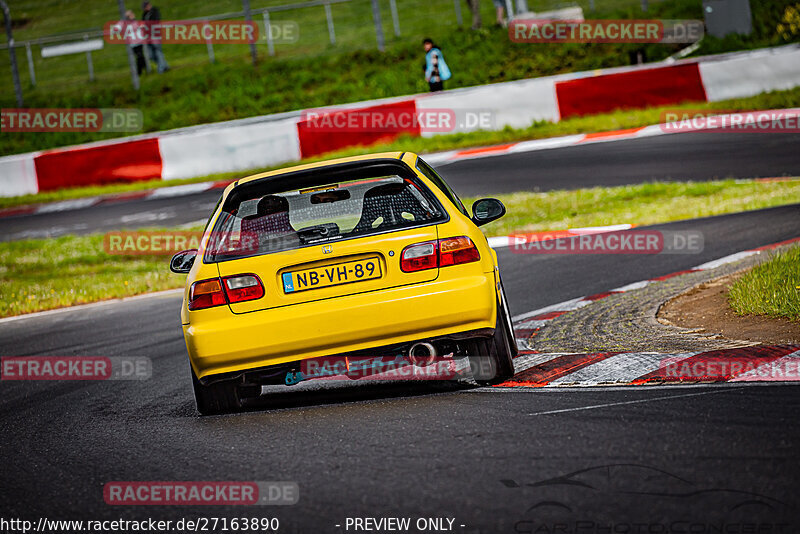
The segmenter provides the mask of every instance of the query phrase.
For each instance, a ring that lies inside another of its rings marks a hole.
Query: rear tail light
[[[232,303],[240,302],[259,299],[264,296],[264,289],[260,279],[255,275],[249,274],[247,275],[238,275],[224,278],[225,284],[225,290],[229,300]]]
[[[437,254],[438,241],[422,243],[408,246],[404,249],[401,255],[401,269],[405,272],[413,272],[438,267]]]
[[[259,278],[253,274],[228,276],[222,279],[216,278],[196,282],[191,285],[189,296],[189,310],[198,310],[222,305],[259,299],[264,296],[264,288]]]
[[[480,253],[469,237],[455,237],[446,239],[439,240],[439,266],[442,267],[473,262],[480,260]]]
[[[219,278],[214,278],[193,283],[190,289],[188,306],[189,310],[195,310],[213,307],[223,305],[227,303],[222,287],[221,282]]]
[[[412,272],[434,268],[480,261],[480,254],[477,248],[470,238],[463,236],[410,245],[404,249],[401,255],[401,270],[405,272]]]

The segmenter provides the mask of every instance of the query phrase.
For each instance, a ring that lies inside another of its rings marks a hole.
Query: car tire
[[[514,368],[513,359],[517,352],[516,341],[514,337],[507,309],[504,305],[504,294],[502,300],[497,303],[497,316],[494,334],[491,338],[486,338],[476,341],[473,347],[474,356],[470,356],[470,366],[473,377],[480,385],[490,385],[502,382],[514,376]]]
[[[193,370],[190,365],[193,386],[197,409],[201,415],[211,415],[234,412],[240,410],[242,406],[237,384],[231,381],[220,381],[205,385],[198,380]]]
[[[502,283],[502,279],[500,278],[501,299],[502,307],[502,314],[506,335],[509,342],[510,352],[511,359],[516,358],[518,354],[518,347],[515,334],[513,327],[513,322],[511,318],[504,287]]]

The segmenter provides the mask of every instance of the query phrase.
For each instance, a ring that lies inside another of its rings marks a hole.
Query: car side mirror
[[[198,251],[196,248],[179,252],[173,256],[170,262],[170,270],[175,273],[180,274],[186,274],[190,272],[196,257]]]
[[[472,219],[475,224],[479,226],[483,225],[498,219],[506,214],[506,209],[502,202],[493,198],[478,199],[473,205],[472,208],[473,215]]]

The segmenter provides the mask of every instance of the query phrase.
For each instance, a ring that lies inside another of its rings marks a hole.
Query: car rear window
[[[361,237],[441,222],[448,216],[431,192],[418,180],[413,177],[389,174],[378,176],[326,182],[324,176],[319,177],[320,184],[302,188],[275,191],[275,184],[267,181],[261,189],[249,182],[245,194],[230,194],[210,235],[204,261],[210,263],[294,249],[328,242]]]

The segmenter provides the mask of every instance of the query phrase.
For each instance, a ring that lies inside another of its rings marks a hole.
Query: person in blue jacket
[[[425,79],[429,84],[431,92],[441,91],[444,89],[443,82],[451,78],[451,73],[449,68],[446,63],[443,55],[441,51],[430,38],[423,39],[423,45],[426,52],[425,65]]]

